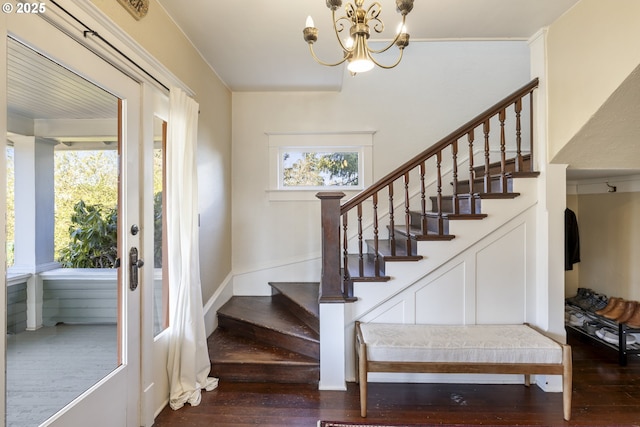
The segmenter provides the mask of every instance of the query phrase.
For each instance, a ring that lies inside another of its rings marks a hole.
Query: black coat
[[[567,208],[565,211],[565,270],[572,270],[574,263],[580,262],[580,251],[579,234],[577,218],[574,212]]]

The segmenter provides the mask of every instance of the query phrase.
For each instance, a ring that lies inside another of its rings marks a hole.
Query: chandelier
[[[312,17],[308,17],[303,32],[304,40],[308,43],[312,57],[319,63],[326,66],[336,66],[348,61],[348,70],[353,74],[369,71],[376,65],[385,69],[393,68],[400,63],[404,49],[409,43],[409,35],[406,31],[405,22],[406,16],[413,8],[414,0],[396,0],[397,11],[402,15],[402,21],[395,37],[388,45],[378,50],[370,48],[368,44],[371,29],[380,34],[384,29],[384,23],[380,18],[381,6],[378,2],[374,2],[365,10],[363,6],[364,0],[354,0],[354,3],[348,3],[345,7],[346,15],[336,17],[336,10],[342,6],[342,0],[326,0],[326,5],[332,12],[333,29],[343,52],[343,58],[336,63],[328,63],[321,60],[317,57],[313,49],[313,43],[317,41],[318,35],[318,29],[314,27]],[[399,56],[395,63],[388,65],[380,64],[373,56],[387,51],[394,45],[398,46]],[[348,27],[350,36],[345,40],[341,39],[340,34]]]

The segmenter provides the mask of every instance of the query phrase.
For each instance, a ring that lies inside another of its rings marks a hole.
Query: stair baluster
[[[506,165],[506,139],[505,130],[506,110],[502,109],[499,113],[500,131],[500,187],[502,193],[507,193],[508,189],[507,188]]]
[[[343,279],[345,284],[349,280],[348,257],[349,253],[348,248],[348,214],[342,215],[342,236],[343,240],[342,244],[343,248],[343,265],[345,266],[343,269]]]
[[[421,207],[421,211],[420,215],[421,221],[420,227],[422,235],[426,235],[428,232],[426,204],[426,192],[425,181],[426,167],[424,161],[420,163],[420,187]]]
[[[378,194],[377,192],[373,194],[373,223],[374,245],[374,274],[376,277],[381,276],[381,267],[379,253],[379,238],[378,207]]]
[[[441,150],[436,153],[436,171],[437,211],[437,234],[441,236],[444,235],[444,222],[443,218],[442,197],[442,173],[441,169],[442,157],[442,152]]]
[[[521,120],[522,102],[520,98],[515,102],[514,109],[516,116],[516,153],[515,172],[523,172],[523,157],[522,152],[521,129]]]
[[[393,184],[389,184],[388,188],[389,198],[389,235],[391,255],[394,256],[396,255],[396,247],[395,230],[394,207],[394,191]]]
[[[358,250],[359,248],[358,257],[358,273],[360,277],[364,276],[364,262],[363,239],[362,214],[362,204],[358,204],[357,208],[358,234]],[[347,235],[347,230],[345,229],[343,234]],[[348,259],[348,252],[346,255]]]
[[[491,193],[491,187],[490,164],[490,140],[489,136],[490,132],[490,118],[487,118],[484,122],[483,126],[484,140],[484,155],[485,159],[484,182],[484,193]]]
[[[458,165],[457,161],[458,153],[458,141],[456,140],[451,144],[452,152],[452,192],[453,190],[452,199],[452,206],[454,214],[459,214],[460,212],[458,194]]]
[[[472,128],[467,134],[468,143],[469,149],[469,161],[468,159],[469,166],[469,185],[470,208],[470,213],[475,214],[476,212],[474,190],[475,175],[474,166],[474,154],[473,149],[474,135],[474,131]]]
[[[530,133],[530,139],[529,146],[530,150],[529,169],[530,172],[534,172],[534,114],[534,105],[533,92],[529,92],[529,111],[530,119],[529,117],[530,130],[529,135]]]
[[[412,256],[411,240],[410,235],[411,237],[410,205],[409,198],[409,183],[410,181],[409,172],[404,174],[404,188],[405,210],[405,219],[406,241],[406,248],[405,252],[407,256]]]

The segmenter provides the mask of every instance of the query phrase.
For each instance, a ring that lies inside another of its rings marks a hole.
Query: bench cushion
[[[372,361],[403,362],[510,363],[543,364],[562,364],[562,347],[556,342],[526,325],[426,325],[375,323],[363,323],[360,325],[364,341],[367,346],[367,360]]]

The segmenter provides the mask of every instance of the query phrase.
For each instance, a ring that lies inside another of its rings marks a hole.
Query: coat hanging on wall
[[[579,234],[577,218],[574,212],[566,207],[565,212],[565,271],[573,270],[573,264],[580,262],[580,251]]]

